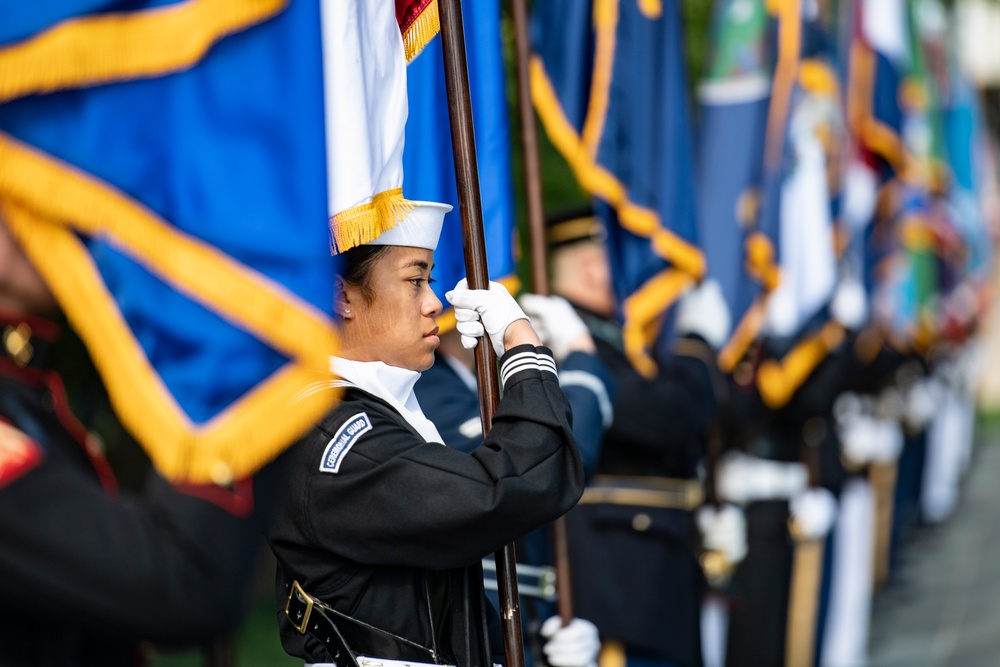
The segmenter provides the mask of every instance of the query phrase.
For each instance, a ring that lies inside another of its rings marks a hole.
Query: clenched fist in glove
[[[837,510],[837,501],[831,492],[825,488],[813,487],[801,492],[790,499],[789,505],[794,527],[798,537],[806,539],[817,539],[824,538],[832,528],[836,518]]]
[[[562,297],[531,294],[522,294],[518,300],[543,344],[551,349],[556,360],[561,362],[571,352],[577,350],[594,351],[593,342],[586,326],[571,304]]]
[[[702,537],[702,544],[706,550],[720,553],[728,563],[735,565],[744,559],[747,552],[747,540],[745,515],[742,510],[734,505],[728,504],[717,509],[709,505],[700,507],[696,515],[696,522]]]
[[[453,306],[456,319],[456,328],[460,332],[462,344],[466,349],[472,349],[477,343],[477,338],[488,335],[498,357],[505,351],[504,337],[509,325],[518,320],[527,318],[517,303],[504,286],[499,283],[491,281],[488,290],[473,290],[468,288],[467,282],[464,278],[456,284],[455,288],[444,295]]]
[[[542,649],[545,654],[547,663],[552,667],[596,667],[598,654],[601,645],[598,630],[590,621],[574,617],[569,624],[563,627],[560,616],[553,616],[545,621],[540,630],[541,637],[548,639]]]

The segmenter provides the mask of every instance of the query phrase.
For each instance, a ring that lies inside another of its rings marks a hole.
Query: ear
[[[351,288],[340,276],[336,276],[335,281],[334,310],[334,314],[344,319],[351,319],[355,316],[352,310],[352,292]]]

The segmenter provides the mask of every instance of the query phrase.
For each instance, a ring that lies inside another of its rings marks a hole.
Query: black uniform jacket
[[[853,349],[843,343],[817,366],[782,408],[773,409],[764,404],[755,383],[741,386],[733,382],[724,426],[725,438],[731,445],[763,459],[782,462],[807,462],[813,456],[811,476],[819,475],[810,481],[838,494],[844,478],[832,410],[835,399],[858,374],[852,361]],[[786,498],[752,501],[746,508],[748,553],[734,574],[729,586],[731,599],[726,654],[726,667],[753,667],[784,662],[795,545],[788,533],[789,506]],[[763,354],[779,359],[794,343],[771,341],[750,358],[757,363]],[[818,447],[814,452],[803,446],[807,438],[816,438]]]
[[[700,599],[704,585],[702,572],[695,556],[696,533],[690,508],[643,505],[631,500],[592,502],[588,499],[567,515],[576,614],[595,622],[603,637],[621,642],[626,649],[688,667],[701,664],[700,637]],[[714,354],[702,339],[691,336],[675,341],[675,354],[652,379],[642,376],[623,353],[620,324],[579,309],[595,340],[598,356],[611,371],[616,387],[613,424],[604,434],[594,485],[665,482],[694,485],[706,431],[717,409],[717,394],[723,393],[714,365]]]
[[[596,355],[575,351],[562,360],[559,368],[560,384],[572,408],[574,433],[586,476],[592,475],[597,462],[601,440],[606,427],[604,411],[610,416],[610,401],[614,395],[614,387],[609,372]],[[414,388],[424,414],[435,424],[448,447],[472,453],[482,442],[479,399],[474,385],[470,387],[449,363],[448,359],[438,352],[434,366],[422,374]],[[535,630],[549,617],[556,613],[556,604],[552,601],[521,594],[520,603],[527,666],[542,664],[541,639]],[[552,532],[547,527],[530,533],[516,541],[517,562],[538,566],[553,566]],[[487,594],[494,604],[498,604],[499,594],[490,590]]]
[[[293,450],[293,468],[268,539],[279,561],[278,602],[282,643],[289,653],[317,663],[332,660],[316,640],[295,630],[284,615],[290,580],[296,580],[310,594],[338,611],[434,650],[440,661],[467,667],[486,667],[498,657],[490,651],[480,558],[566,512],[580,497],[583,486],[582,466],[572,434],[568,403],[558,385],[551,356],[547,349],[522,346],[509,350],[501,359],[503,395],[484,443],[470,454],[426,441],[386,402],[357,388],[348,389],[339,404]],[[357,654],[371,654],[364,645],[350,646]]]

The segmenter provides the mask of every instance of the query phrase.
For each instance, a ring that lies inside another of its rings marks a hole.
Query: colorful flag
[[[329,253],[327,164],[323,50],[331,38],[319,3],[132,0],[77,0],[58,3],[3,2],[0,8],[0,213],[51,287],[71,323],[87,345],[122,422],[142,444],[161,473],[174,480],[225,482],[250,475],[306,430],[336,400],[331,392],[301,392],[304,387],[328,374],[328,357],[337,347],[331,317],[334,265]],[[423,14],[430,1],[396,1],[395,11],[404,21],[394,30],[412,56],[436,28],[436,17]],[[347,100],[352,90],[325,91]]]
[[[559,0],[534,3],[532,22],[533,57],[530,68],[533,101],[548,137],[570,166],[584,191],[596,198],[605,217],[616,292],[621,305],[626,352],[640,372],[655,371],[648,350],[658,340],[667,308],[705,271],[705,261],[698,244],[693,167],[693,143],[679,3]]]
[[[984,150],[988,143],[987,131],[974,87],[967,78],[953,67],[950,78],[952,88],[945,110],[945,128],[949,167],[953,176],[950,200],[956,224],[966,250],[962,270],[963,276],[976,283],[987,283],[992,263],[992,243],[980,205],[981,193],[987,178],[992,172],[990,155]]]

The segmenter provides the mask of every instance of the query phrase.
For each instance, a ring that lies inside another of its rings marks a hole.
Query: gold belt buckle
[[[311,596],[307,594],[297,581],[293,581],[292,589],[289,595],[285,610],[286,615],[292,621],[295,628],[300,634],[304,634],[314,605],[314,600]],[[306,603],[306,609],[300,622],[296,623],[289,612],[293,596],[299,595]]]

